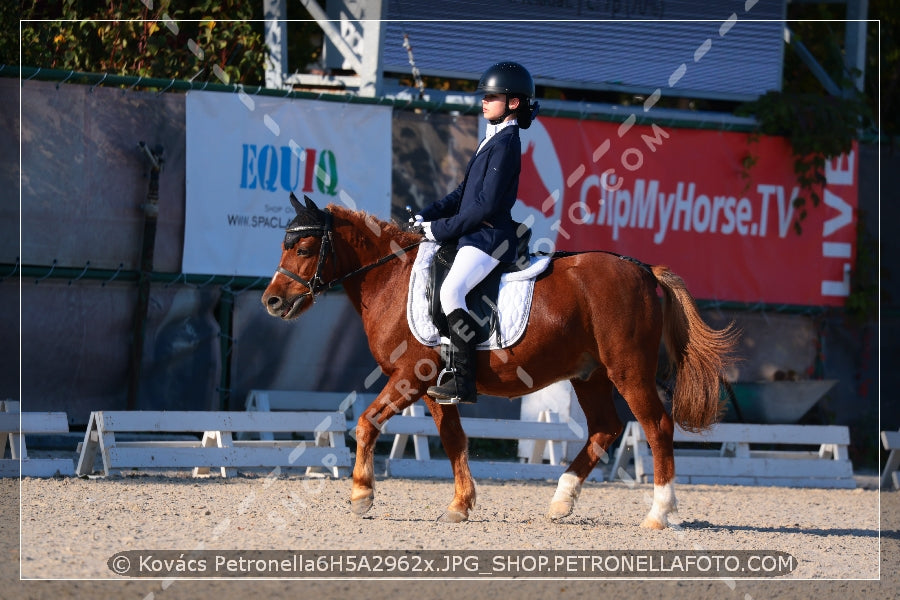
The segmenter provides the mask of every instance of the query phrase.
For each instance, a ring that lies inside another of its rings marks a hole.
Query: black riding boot
[[[439,385],[429,387],[427,394],[441,404],[476,403],[477,399],[475,380],[476,374],[476,342],[475,338],[477,323],[466,310],[457,309],[448,314],[449,335],[451,347],[451,357],[452,377],[447,381]]]

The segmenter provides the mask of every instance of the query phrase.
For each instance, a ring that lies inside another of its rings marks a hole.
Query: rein
[[[372,263],[361,267],[328,282],[323,281],[322,271],[327,259],[329,251],[336,258],[332,225],[333,221],[332,213],[327,209],[323,211],[326,215],[325,223],[321,225],[300,225],[287,228],[286,233],[311,232],[306,237],[320,233],[322,237],[316,270],[310,281],[282,267],[277,267],[276,272],[284,275],[306,287],[308,291],[301,295],[298,301],[308,295],[314,301],[317,296],[338,286],[348,279],[367,272],[400,257],[421,244],[423,240],[418,241],[396,250]],[[615,256],[620,259],[633,263],[655,277],[650,266],[643,262],[628,256],[605,250],[598,250],[590,252],[601,252]],[[537,253],[550,256],[552,259],[584,253],[569,251],[558,251],[551,253]]]
[[[336,279],[328,284],[326,289],[331,289],[341,284],[344,280],[369,271],[403,255],[420,245],[423,241],[418,241],[399,249],[379,259],[373,263],[366,265],[355,270]]]
[[[327,210],[323,210],[326,214],[326,222],[322,225],[299,226],[288,228],[286,232],[293,233],[304,231],[320,232],[322,236],[316,271],[312,279],[308,280],[280,266],[276,270],[276,271],[305,286],[309,290],[300,297],[310,296],[314,301],[317,296],[338,286],[348,279],[367,272],[403,255],[421,244],[421,240],[398,249],[372,263],[356,269],[329,282],[323,280],[321,275],[330,248],[331,256],[336,256],[334,244],[332,225],[332,214]]]

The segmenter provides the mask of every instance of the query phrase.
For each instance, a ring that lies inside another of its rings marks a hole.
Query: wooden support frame
[[[795,425],[776,425],[721,423],[702,433],[688,433],[676,427],[674,438],[676,444],[675,457],[676,481],[686,483],[787,486],[792,487],[855,488],[851,461],[848,456],[849,430],[844,426]],[[611,469],[610,477],[651,483],[653,478],[653,460],[643,430],[637,422],[628,422]],[[704,447],[678,448],[686,443],[700,444]],[[626,468],[633,462],[633,473]]]
[[[884,449],[889,451],[887,461],[881,479],[881,489],[887,489],[890,484],[895,490],[900,488],[900,430],[896,431],[881,431],[881,439]]]
[[[531,421],[479,418],[461,418],[462,426],[469,438],[508,439],[532,439],[536,441],[528,462],[484,461],[469,459],[469,466],[474,478],[506,480],[537,480],[556,479],[566,470],[560,461],[562,454],[560,441],[584,442],[582,436],[583,428],[575,423],[560,423],[555,412],[542,410],[537,421]],[[417,403],[387,421],[382,428],[381,434],[394,435],[392,451],[386,463],[387,474],[394,477],[423,478],[453,478],[450,462],[445,459],[431,459],[426,438],[439,435],[432,418],[425,415],[423,406]],[[404,448],[412,436],[415,452],[415,459],[403,458]],[[599,468],[594,470],[588,479],[592,481],[603,481],[603,473]],[[550,444],[550,464],[543,463],[542,457],[546,444]]]
[[[343,412],[283,412],[279,413],[214,411],[98,411],[91,414],[76,469],[77,476],[93,475],[97,455],[101,456],[103,476],[108,476],[123,468],[191,468],[194,476],[209,476],[212,469],[218,469],[223,477],[234,475],[237,468],[313,467],[328,469],[335,478],[348,474],[351,462],[349,450],[345,445],[346,420]],[[293,440],[234,440],[236,432],[312,432],[327,439],[328,446],[318,446],[315,441]],[[180,433],[191,432],[203,435],[196,441],[122,441],[116,439],[116,434],[125,432]]]
[[[2,448],[0,448],[0,477],[38,477],[69,476],[74,475],[74,465],[72,459],[54,458],[34,458],[28,456],[25,435],[64,433],[69,431],[68,418],[65,412],[20,412],[18,401],[2,401],[0,408],[0,437],[2,437]],[[10,458],[4,458],[7,446],[10,451]]]

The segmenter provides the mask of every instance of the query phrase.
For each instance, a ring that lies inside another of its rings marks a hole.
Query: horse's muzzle
[[[309,294],[307,293],[296,297],[291,302],[275,294],[268,294],[263,296],[262,301],[268,313],[272,316],[287,320],[293,319],[299,315]]]

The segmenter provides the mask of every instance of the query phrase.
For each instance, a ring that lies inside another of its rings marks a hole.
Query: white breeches
[[[465,300],[466,295],[492,271],[499,264],[499,260],[475,247],[469,246],[461,246],[458,251],[453,263],[440,290],[440,300],[443,313],[448,316],[453,310],[458,309],[468,310]]]

